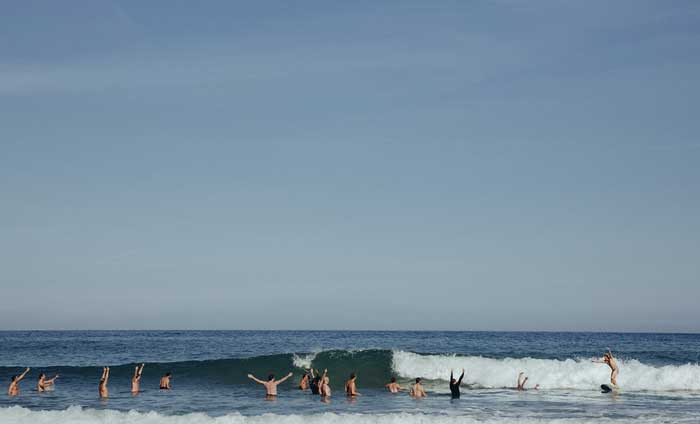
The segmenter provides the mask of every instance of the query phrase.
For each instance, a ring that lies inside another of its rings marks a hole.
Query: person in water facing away
[[[319,393],[322,398],[322,400],[329,400],[327,399],[331,397],[331,389],[329,385],[328,369],[325,369],[321,377],[320,382]]]
[[[345,386],[346,395],[352,397],[361,396],[361,395],[358,391],[357,393],[356,382],[356,373],[351,373],[349,378],[346,383]]]
[[[26,370],[21,374],[19,376],[17,375],[12,376],[11,382],[8,388],[8,396],[15,396],[19,395],[19,385],[18,387],[19,382],[23,379],[30,370],[30,368],[26,368]]]
[[[455,379],[453,375],[453,371],[451,370],[449,387],[451,392],[451,395],[452,399],[456,399],[460,398],[460,386],[464,377],[465,373],[464,369],[462,369],[462,372],[458,380]]]
[[[319,371],[316,371],[316,375],[314,375],[314,371],[315,370],[311,369],[311,380],[309,384],[309,388],[310,388],[312,394],[317,395],[321,394],[320,393],[320,388],[322,384],[321,382],[321,378],[318,372]]]
[[[138,364],[135,368],[131,383],[131,393],[134,394],[138,394],[140,387],[140,381],[145,364],[141,364],[139,367]]]
[[[172,373],[168,372],[163,375],[160,380],[159,387],[162,390],[169,390],[171,389],[171,385],[170,381],[171,377],[171,374]]]
[[[604,363],[608,365],[611,369],[611,374],[610,381],[613,386],[617,386],[617,381],[616,379],[618,375],[619,369],[616,360],[611,351],[608,347],[608,352],[604,354],[600,360],[594,360],[591,362],[598,363]]]
[[[384,386],[392,393],[397,393],[403,389],[396,381],[396,377],[392,377],[389,383]]]
[[[46,373],[41,372],[39,376],[39,379],[37,383],[37,392],[41,393],[46,391],[49,387],[53,385],[55,381],[59,376],[58,374],[56,375],[51,379],[46,379],[45,374]]]
[[[107,386],[109,378],[109,371],[110,371],[109,367],[103,367],[103,371],[99,384],[98,389],[100,398],[107,398],[108,396],[108,390]]]
[[[291,372],[280,380],[275,380],[274,374],[270,374],[267,381],[263,381],[258,379],[252,374],[248,374],[248,378],[249,378],[260,384],[264,386],[266,390],[266,395],[269,397],[277,396],[277,386],[285,381],[294,375]]]
[[[422,379],[420,378],[415,378],[415,383],[411,388],[409,393],[411,397],[418,398],[427,397],[427,394],[424,389],[421,383]]]

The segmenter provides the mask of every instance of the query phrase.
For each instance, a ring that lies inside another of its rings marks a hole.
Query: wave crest
[[[538,383],[542,389],[579,389],[586,390],[597,389],[601,384],[609,381],[611,371],[606,365],[593,363],[588,359],[581,358],[561,360],[526,358],[513,358],[495,359],[476,356],[438,355],[424,355],[396,350],[393,355],[392,367],[401,378],[413,378],[420,377],[432,380],[449,380],[450,369],[459,373],[463,367],[466,371],[464,382],[470,385],[485,388],[515,387],[518,372],[523,371],[529,377],[528,384],[531,387]],[[671,365],[656,367],[642,363],[636,360],[618,360],[620,371],[618,381],[619,385],[626,390],[645,391],[700,391],[700,368],[697,364]]]

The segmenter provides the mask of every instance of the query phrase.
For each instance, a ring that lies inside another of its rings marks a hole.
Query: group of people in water
[[[319,395],[324,402],[328,402],[331,396],[330,379],[326,368],[323,373],[311,368],[304,372],[297,387],[303,391],[310,390],[312,394]],[[274,374],[270,374],[266,381],[260,380],[252,374],[248,374],[248,378],[264,386],[267,398],[275,398],[277,394],[277,386],[293,376],[291,372],[277,381]],[[610,348],[600,359],[591,362],[607,364],[611,370],[610,382],[616,388],[619,369],[618,364]],[[357,390],[357,375],[354,371],[345,382],[345,395],[354,398],[362,395]],[[109,394],[108,387],[110,368],[104,366],[99,383],[98,390],[100,398],[107,398]],[[465,369],[457,379],[451,370],[449,388],[453,399],[460,397],[460,389],[465,373]],[[140,382],[145,364],[140,364],[135,367],[131,382],[131,392],[134,396],[140,392]],[[31,368],[27,368],[23,373],[13,376],[7,392],[9,396],[17,396],[19,392],[19,384],[29,372]],[[428,396],[420,378],[416,378],[408,390],[410,397],[421,398]],[[58,374],[48,380],[45,374],[41,371],[37,384],[37,391],[41,393],[49,390],[59,376]],[[385,386],[390,393],[398,393],[405,390],[393,376]],[[167,372],[160,379],[159,386],[160,390],[171,390],[171,373]],[[517,375],[516,390],[523,391],[528,380],[523,371]],[[536,384],[533,389],[538,390],[540,384]]]

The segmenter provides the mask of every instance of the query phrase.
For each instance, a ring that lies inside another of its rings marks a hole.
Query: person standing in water
[[[138,364],[135,368],[134,375],[132,378],[131,385],[131,393],[134,395],[138,394],[140,389],[140,381],[145,364],[141,364],[140,367]]]
[[[11,382],[8,388],[8,395],[11,396],[18,396],[19,394],[19,383],[26,375],[30,370],[30,368],[26,368],[26,370],[21,374],[12,376]]]
[[[37,383],[37,392],[41,393],[45,392],[48,388],[49,387],[53,385],[55,381],[59,376],[58,374],[56,375],[51,379],[46,379],[45,374],[46,373],[41,372],[39,376],[39,379]]]
[[[326,400],[331,397],[331,389],[329,385],[328,369],[325,369],[323,374],[322,375],[320,380],[320,384],[319,393],[323,400]]]
[[[248,378],[249,378],[258,383],[264,386],[266,390],[266,397],[277,397],[277,386],[285,381],[294,375],[291,372],[280,380],[275,380],[274,374],[270,374],[267,381],[263,381],[256,378],[253,374],[248,374]]]
[[[171,388],[171,384],[170,382],[171,378],[171,374],[172,373],[168,372],[163,375],[160,380],[159,387],[162,390],[170,390]]]
[[[456,399],[460,398],[461,395],[460,390],[460,386],[464,377],[465,373],[464,369],[462,369],[462,371],[461,375],[458,380],[455,379],[453,375],[453,371],[451,370],[449,387],[451,392],[451,395],[452,399]]]
[[[361,396],[361,395],[358,391],[357,393],[356,382],[356,377],[357,379],[356,373],[351,373],[349,378],[346,383],[345,386],[346,395],[352,397]]]
[[[320,393],[320,388],[322,384],[320,375],[318,375],[318,371],[316,371],[316,375],[314,375],[314,371],[312,367],[311,372],[311,377],[312,377],[310,381],[309,386],[311,393],[315,395],[319,395]]]
[[[403,389],[396,381],[396,377],[392,377],[389,383],[384,386],[392,393],[397,393]]]
[[[110,370],[109,367],[103,367],[103,371],[99,384],[98,389],[100,398],[107,398],[108,396],[108,390],[107,386],[109,378],[109,374]]]
[[[310,378],[309,373],[308,371],[304,371],[304,373],[299,383],[298,388],[303,391],[307,390],[309,386]],[[313,372],[312,369],[311,372]]]
[[[591,362],[598,363],[605,363],[610,367],[611,371],[610,381],[613,386],[617,386],[617,379],[619,368],[615,358],[611,351],[608,347],[608,352],[604,354],[600,360],[594,360]]]
[[[422,379],[420,378],[416,378],[415,383],[411,388],[409,393],[411,397],[418,398],[428,397],[427,396],[427,394],[424,389],[421,383]]]

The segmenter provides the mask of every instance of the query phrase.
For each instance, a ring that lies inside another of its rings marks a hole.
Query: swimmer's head
[[[17,375],[13,375],[11,379],[12,382],[15,382],[18,376]]]
[[[397,382],[396,381],[396,377],[391,377],[391,378],[390,382],[393,383]]]
[[[40,379],[45,377],[45,373],[41,372],[39,375],[39,377]]]
[[[268,377],[268,381],[272,381],[274,378],[274,374],[270,374]]]
[[[171,372],[166,372],[164,376],[166,377],[170,377],[171,376]]]
[[[423,380],[419,377],[414,380],[416,381],[414,382],[419,383]]]
[[[356,374],[354,372],[350,374],[350,379],[352,379],[356,378]]]

